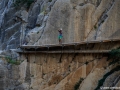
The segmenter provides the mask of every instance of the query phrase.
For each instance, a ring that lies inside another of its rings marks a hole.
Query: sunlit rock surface
[[[119,0],[43,0],[37,0],[31,4],[30,8],[28,9],[25,8],[24,5],[16,9],[14,5],[11,1],[13,0],[1,0],[0,21],[1,28],[0,31],[1,49],[9,49],[16,48],[20,45],[24,44],[33,45],[56,44],[58,44],[58,31],[61,27],[63,30],[63,43],[80,42],[80,41],[89,40],[99,40],[115,38],[119,38],[119,27],[120,29],[119,22],[120,22],[119,17],[120,19],[119,10]]]
[[[106,74],[112,70],[117,66],[119,66],[119,64],[112,65],[108,65],[110,61],[107,61],[107,56],[103,54],[31,54],[19,55],[6,51],[6,50],[19,48],[20,45],[39,45],[54,44],[58,44],[58,31],[61,27],[63,30],[63,43],[70,43],[83,41],[98,40],[110,39],[115,38],[120,38],[120,1],[118,0],[36,0],[31,4],[29,9],[22,5],[16,8],[14,5],[12,0],[0,0],[0,50],[5,50],[0,52],[0,54],[5,55],[4,58],[0,56],[0,90],[74,90],[77,83],[82,80],[78,87],[79,90],[93,90],[99,86],[99,82]],[[108,76],[106,78],[103,82],[103,86],[105,87],[107,86],[120,87],[120,79],[116,79],[120,76],[120,71],[116,71]],[[19,65],[13,65],[7,62],[5,56],[11,54],[19,60],[24,61]],[[94,46],[97,48],[102,49],[98,46]],[[105,45],[100,47],[106,47]]]

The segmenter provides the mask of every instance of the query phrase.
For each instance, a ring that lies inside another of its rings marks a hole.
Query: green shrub
[[[37,35],[39,32],[38,30]]]
[[[97,29],[97,26],[95,24],[94,29]]]
[[[33,89],[33,87],[30,87],[30,89]]]
[[[31,75],[31,77],[34,77],[34,75]]]
[[[8,56],[4,58],[6,59],[8,63],[16,65],[20,65],[22,61],[23,62],[23,60],[21,61],[19,60],[15,60],[10,57],[9,58]]]
[[[83,78],[79,78],[81,79],[75,84],[74,89],[74,90],[78,90],[80,85],[84,79]]]
[[[29,9],[30,5],[35,1],[33,0],[14,0],[14,6],[17,7],[18,7],[25,4],[28,9]]]
[[[49,2],[52,2],[52,0],[49,0]]]
[[[117,63],[119,63],[120,59],[120,46],[119,48],[111,50],[108,55],[108,59],[106,60],[113,60],[108,64],[111,65]]]

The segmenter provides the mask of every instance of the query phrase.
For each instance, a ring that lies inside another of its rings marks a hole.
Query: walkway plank
[[[111,50],[67,50],[63,51],[17,51],[15,52],[22,53],[107,53]]]
[[[80,45],[84,44],[82,45],[87,44],[93,44],[100,43],[113,42],[120,41],[120,39],[108,39],[104,40],[98,40],[88,41],[84,41],[72,43],[66,43],[60,44],[56,44],[42,45],[23,45],[19,47],[25,49],[34,48],[43,48],[52,47],[56,47],[69,46]]]

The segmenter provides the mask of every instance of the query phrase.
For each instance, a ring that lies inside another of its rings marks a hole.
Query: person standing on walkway
[[[59,31],[58,29],[59,34],[58,38],[59,40],[59,44],[62,44],[62,37],[63,39],[62,31],[62,27]]]

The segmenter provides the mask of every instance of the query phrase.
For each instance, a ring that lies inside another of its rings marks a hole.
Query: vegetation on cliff
[[[20,65],[22,61],[23,62],[24,61],[19,60],[15,60],[12,58],[8,56],[5,57],[5,58],[8,63],[16,65]]]
[[[108,64],[111,65],[117,63],[119,63],[120,59],[120,46],[119,48],[111,50],[109,53],[108,58],[108,60],[113,60]]]
[[[35,1],[33,0],[14,0],[14,3],[15,7],[18,7],[22,5],[22,3],[23,5],[24,3],[29,10],[30,5]]]
[[[119,47],[115,49],[114,49],[109,52],[108,59],[107,58],[108,61],[111,60],[109,64],[110,65],[112,65],[118,63],[119,64],[120,62],[120,47]],[[100,88],[103,84],[108,76],[109,76],[116,71],[119,71],[120,69],[120,65],[118,65],[118,66],[113,69],[104,75],[103,78],[98,81],[98,85],[95,90],[99,90]]]

